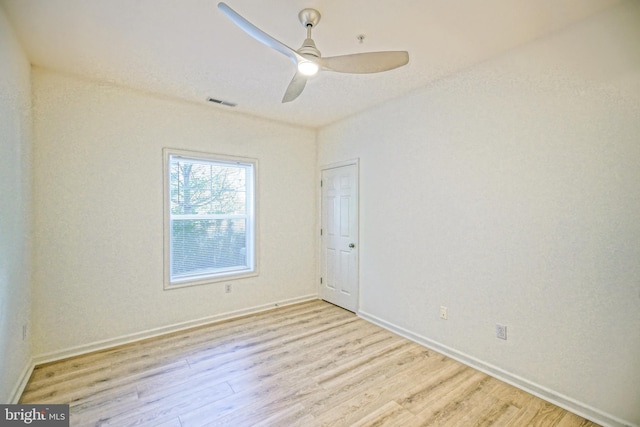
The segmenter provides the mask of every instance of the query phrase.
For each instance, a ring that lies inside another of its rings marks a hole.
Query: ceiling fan
[[[323,58],[311,36],[311,31],[319,22],[321,15],[316,9],[303,9],[298,16],[301,23],[307,30],[307,36],[299,50],[294,50],[261,30],[244,18],[223,2],[219,2],[217,7],[239,27],[249,35],[267,46],[272,48],[288,57],[296,64],[297,70],[284,95],[282,102],[286,103],[294,100],[302,93],[308,78],[315,75],[320,69],[337,72],[361,74],[381,72],[391,70],[406,65],[410,59],[407,51],[386,51],[361,53]]]

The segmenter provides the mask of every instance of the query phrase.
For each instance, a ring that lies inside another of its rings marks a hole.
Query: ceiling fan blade
[[[305,87],[308,77],[299,72],[296,72],[286,91],[284,96],[282,100],[282,103],[290,102],[296,99],[302,92]]]
[[[261,30],[244,18],[223,2],[218,3],[218,8],[240,28],[253,38],[283,54],[290,58],[296,64],[300,61],[304,60],[304,58],[294,50]]]
[[[329,70],[337,72],[363,74],[381,72],[391,70],[406,65],[409,60],[409,55],[407,51],[382,51],[380,52],[373,52],[361,53],[323,58],[319,60],[320,65]]]

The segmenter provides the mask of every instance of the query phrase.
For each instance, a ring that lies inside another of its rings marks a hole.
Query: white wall
[[[35,217],[34,300],[35,354],[37,360],[90,349],[91,345],[112,344],[120,339],[135,338],[162,328],[292,301],[316,295],[315,227],[316,197],[315,172],[316,158],[315,131],[231,113],[218,106],[189,104],[33,68],[35,141],[34,156]],[[168,147],[256,158],[259,162],[259,276],[248,279],[163,291],[163,147]],[[224,293],[224,283],[234,283],[231,294]]]
[[[0,233],[0,403],[11,403],[31,360],[30,334],[23,340],[22,332],[25,325],[30,329],[30,274],[31,186],[30,154],[31,150],[31,110],[30,65],[11,28],[4,12],[0,7]]]
[[[320,165],[360,157],[361,174],[360,307],[362,315],[393,328],[537,392],[603,422],[640,422],[640,2],[630,1],[593,18],[380,107],[326,127],[318,133]],[[495,323],[508,325],[508,341],[495,338]],[[438,319],[439,306],[448,306],[449,320]]]

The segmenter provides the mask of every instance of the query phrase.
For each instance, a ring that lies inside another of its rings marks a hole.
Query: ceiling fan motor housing
[[[302,45],[298,50],[297,52],[302,55],[305,56],[310,55],[316,58],[320,58],[321,57],[321,53],[320,52],[317,48],[314,41],[310,38],[306,38]]]

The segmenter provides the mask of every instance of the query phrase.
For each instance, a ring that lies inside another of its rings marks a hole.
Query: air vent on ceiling
[[[231,107],[235,107],[237,104],[230,102],[209,97],[207,100],[209,102],[216,103],[222,105]]]

